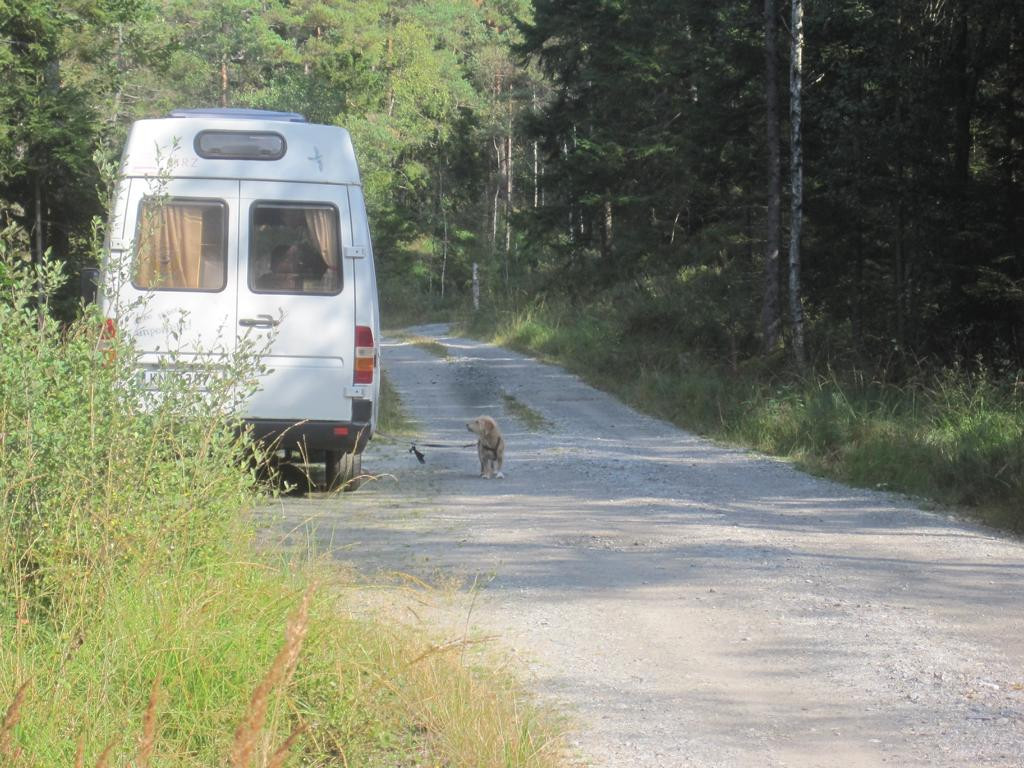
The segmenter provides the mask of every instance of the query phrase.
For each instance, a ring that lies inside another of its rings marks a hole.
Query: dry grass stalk
[[[20,709],[25,697],[29,680],[25,680],[16,692],[13,699],[6,712],[3,722],[0,726],[0,755],[8,758],[13,761],[19,758],[21,754],[21,748],[11,748],[11,735],[13,730],[20,718]]]
[[[139,745],[136,755],[135,762],[136,768],[148,768],[155,741],[156,727],[156,711],[160,690],[161,677],[158,675],[153,684],[143,722],[143,729],[139,741]]]
[[[496,639],[497,636],[489,636],[485,637],[472,639],[466,638],[460,638],[445,642],[439,645],[432,645],[426,650],[407,663],[407,666],[412,666],[425,659],[436,654],[443,653],[453,649],[463,649],[475,645],[488,643]]]
[[[81,735],[78,740],[76,749],[75,768],[84,768],[84,760],[85,740],[84,735]]]
[[[258,739],[264,725],[271,692],[282,682],[289,679],[295,667],[308,626],[308,611],[315,585],[311,585],[304,594],[297,611],[288,621],[285,634],[285,642],[264,678],[255,689],[245,714],[235,733],[231,754],[231,768],[249,768],[252,757],[256,750]]]
[[[97,761],[95,768],[109,768],[109,759],[110,755],[113,750],[116,743],[116,739],[112,739],[104,748]]]
[[[290,749],[301,734],[307,730],[307,724],[302,724],[295,728],[285,741],[275,750],[268,763],[267,768],[281,768],[287,758]]]

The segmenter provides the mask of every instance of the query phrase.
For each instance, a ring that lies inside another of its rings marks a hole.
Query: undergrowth
[[[54,291],[62,280],[60,265],[33,266],[16,232],[0,237],[0,711],[0,764],[14,766],[264,766],[553,766],[558,764],[556,733],[538,718],[511,680],[468,667],[462,655],[400,626],[364,618],[353,609],[354,586],[328,565],[276,555],[254,547],[254,510],[268,500],[257,471],[262,455],[239,428],[236,409],[256,376],[245,356],[215,355],[219,376],[208,379],[202,388],[170,375],[154,393],[138,380],[132,344],[109,333],[97,311],[86,308],[80,320],[61,328],[38,302],[38,296]]]
[[[800,375],[779,370],[778,361],[754,359],[746,366],[728,360],[710,363],[699,354],[702,338],[687,335],[688,329],[636,323],[630,306],[601,301],[585,309],[542,303],[524,308],[468,315],[464,321],[469,331],[564,365],[597,386],[615,393],[634,406],[692,431],[792,459],[809,470],[854,484],[908,493],[967,510],[992,525],[1024,532],[1024,384],[1019,377],[997,380],[983,370],[948,369],[921,374],[901,384],[854,369],[825,369]]]

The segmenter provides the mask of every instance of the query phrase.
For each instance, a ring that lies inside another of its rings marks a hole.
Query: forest
[[[922,365],[970,364],[1009,374],[1024,366],[1024,270],[1022,222],[1024,60],[1021,5],[1013,0],[750,2],[705,3],[671,0],[235,0],[213,3],[178,0],[6,0],[0,8],[0,214],[39,258],[63,260],[72,274],[96,257],[87,246],[93,217],[105,215],[105,182],[130,122],[178,107],[239,106],[286,110],[349,128],[360,153],[386,301],[396,306],[437,307],[467,303],[476,264],[485,307],[552,299],[578,306],[612,305],[626,334],[669,334],[687,354],[733,366],[786,349],[786,360],[899,372]],[[75,280],[55,304],[73,315]]]

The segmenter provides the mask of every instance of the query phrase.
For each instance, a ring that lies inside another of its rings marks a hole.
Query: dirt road
[[[623,767],[868,766],[1024,767],[1024,543],[980,527],[928,512],[899,497],[849,488],[802,474],[783,463],[724,448],[632,411],[563,371],[479,342],[447,337],[444,326],[415,329],[448,345],[448,360],[396,341],[384,349],[384,363],[427,441],[468,443],[467,419],[490,413],[504,426],[508,444],[505,480],[480,480],[474,451],[426,449],[426,464],[419,466],[403,446],[376,442],[363,468],[392,475],[341,499],[300,499],[285,501],[284,512],[369,575],[394,568],[433,581],[455,576],[478,585],[464,616],[466,623],[490,633],[522,660],[528,684],[575,719],[570,739],[586,765]],[[538,430],[516,418],[517,404],[525,404],[548,423]]]

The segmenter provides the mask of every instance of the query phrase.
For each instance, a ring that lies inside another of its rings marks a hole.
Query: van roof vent
[[[299,113],[239,108],[200,108],[198,109],[176,109],[171,111],[167,117],[182,118],[217,118],[240,119],[269,120],[291,122],[307,122],[306,118]]]

